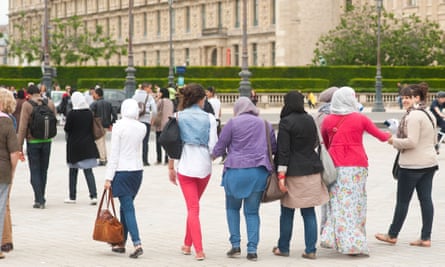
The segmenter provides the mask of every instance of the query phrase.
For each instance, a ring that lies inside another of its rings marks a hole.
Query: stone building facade
[[[367,3],[375,6],[376,0],[247,0],[247,14],[248,52],[249,66],[302,66],[312,64],[313,52],[317,41],[321,35],[326,33],[337,25],[340,17],[348,4],[361,5]],[[241,66],[242,44],[243,0],[173,0],[172,11],[173,60],[175,65],[210,66]],[[134,4],[134,25],[133,46],[135,66],[169,66],[169,0],[132,0]],[[126,45],[129,29],[129,0],[48,0],[50,19],[63,19],[77,14],[91,31],[98,25],[102,26],[107,34],[121,45]],[[438,22],[445,30],[445,0],[383,0],[384,8],[401,16],[405,14],[414,13]],[[9,0],[9,30],[11,38],[15,38],[13,25],[19,23],[25,25],[31,31],[40,31],[44,16],[44,0]],[[99,65],[127,65],[127,56],[116,56],[107,61],[98,61]],[[87,64],[93,65],[94,61]]]
[[[341,0],[247,0],[248,66],[290,66],[311,64],[316,41],[321,34],[326,32],[337,23],[342,7]],[[243,0],[174,0],[172,5],[174,65],[209,66],[240,66],[242,53],[242,10]],[[134,62],[136,66],[169,66],[169,0],[134,0],[134,31],[133,40]],[[80,17],[91,31],[96,25],[102,25],[104,31],[121,45],[125,45],[129,30],[129,0],[48,0],[50,19],[61,19],[76,15]],[[9,29],[14,37],[14,24],[19,23],[24,24],[32,31],[39,31],[44,19],[44,0],[9,0]],[[115,56],[107,62],[103,61],[99,65],[127,65],[127,56]],[[26,15],[23,19],[20,14]]]

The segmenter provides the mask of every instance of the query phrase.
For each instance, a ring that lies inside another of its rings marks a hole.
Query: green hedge
[[[258,79],[252,78],[250,80],[253,88],[259,88],[260,91],[266,91],[269,89],[273,89],[277,91],[288,91],[292,89],[307,91],[305,90],[321,91],[329,86],[329,80],[323,79],[264,79],[266,78]],[[222,78],[218,79],[212,78],[213,79],[186,78],[186,83],[198,83],[205,87],[214,86],[218,92],[238,92],[240,82],[240,78],[232,79],[234,78],[228,79]],[[105,88],[115,88],[122,89],[125,83],[125,79],[79,79],[77,83],[79,88],[87,88],[97,83],[101,84]],[[148,78],[146,79],[136,79],[136,83],[140,83],[146,80],[154,84],[162,85],[165,80],[157,78]]]
[[[402,84],[413,84],[417,83],[424,82],[428,83],[430,91],[439,91],[445,87],[445,79],[435,78],[437,79],[429,78],[406,78],[404,79],[382,79],[383,88],[382,92],[397,92],[397,83],[399,82]],[[355,79],[351,79],[349,83],[351,87],[359,89],[359,91],[368,91],[375,88],[375,79],[367,79],[357,78]]]
[[[280,89],[286,90],[290,88],[302,90],[311,90],[315,92],[321,89],[331,86],[343,86],[348,85],[361,90],[372,90],[375,86],[376,66],[303,66],[301,67],[250,67],[252,87],[257,90]],[[63,87],[68,84],[76,88],[88,88],[98,83],[110,88],[123,88],[126,75],[125,66],[91,66],[87,67],[57,67],[57,77],[53,80]],[[407,82],[427,81],[433,89],[445,90],[445,85],[441,80],[445,72],[445,66],[429,67],[404,67],[382,66],[383,90],[389,92],[395,89],[396,81]],[[212,85],[223,90],[231,90],[235,92],[240,80],[239,73],[241,69],[237,67],[186,67],[185,82],[197,81],[206,86]],[[40,67],[17,67],[1,66],[0,71],[0,78],[3,78],[3,83],[7,85],[11,84],[20,87],[26,86],[28,81],[37,81],[41,79],[42,73]],[[146,81],[163,86],[167,86],[168,67],[136,67],[136,80],[138,84]],[[24,84],[15,79],[22,79]],[[298,78],[302,81],[297,82]]]

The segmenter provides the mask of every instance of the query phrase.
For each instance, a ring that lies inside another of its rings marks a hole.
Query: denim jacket
[[[209,138],[210,127],[210,123],[208,114],[204,111],[196,104],[188,108],[187,108],[180,112],[178,112],[178,123],[179,125],[181,138],[184,144],[192,144],[197,145],[208,146]]]

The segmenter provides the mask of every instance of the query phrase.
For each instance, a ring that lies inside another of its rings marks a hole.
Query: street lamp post
[[[250,97],[251,93],[251,84],[249,80],[251,73],[248,69],[248,59],[247,36],[247,1],[243,0],[243,15],[242,38],[242,69],[239,75],[241,79],[239,90],[240,96],[243,96]]]
[[[125,90],[126,98],[131,98],[134,94],[134,93],[136,86],[135,74],[136,70],[134,67],[133,45],[133,0],[129,0],[129,7],[128,12],[129,17],[128,50],[128,66],[125,71],[127,73],[125,85]]]
[[[48,33],[49,25],[48,3],[48,0],[45,0],[44,5],[44,20],[42,32],[42,48],[44,64],[43,69],[42,84],[46,87],[47,93],[48,94],[50,94],[52,89],[52,70],[50,66],[49,51],[49,31]]]
[[[382,96],[382,80],[381,69],[380,52],[380,48],[381,26],[381,19],[382,1],[384,0],[376,0],[377,6],[378,19],[377,38],[377,56],[376,77],[376,81],[375,88],[376,92],[374,105],[372,109],[373,112],[385,112],[385,109],[383,105]]]
[[[168,82],[168,86],[174,87],[175,82],[174,81],[174,74],[173,67],[174,69],[173,54],[172,35],[172,24],[173,20],[172,16],[173,6],[172,8],[173,0],[168,0],[169,8],[169,69]]]

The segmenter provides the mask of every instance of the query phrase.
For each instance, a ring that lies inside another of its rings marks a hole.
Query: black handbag
[[[393,178],[396,180],[398,179],[398,175],[400,167],[399,164],[399,158],[400,152],[399,150],[394,161],[392,171]]]
[[[180,131],[177,118],[177,114],[176,117],[169,117],[169,119],[162,131],[159,137],[159,142],[166,152],[169,158],[174,159],[178,159],[181,157],[183,144],[180,135]]]

